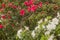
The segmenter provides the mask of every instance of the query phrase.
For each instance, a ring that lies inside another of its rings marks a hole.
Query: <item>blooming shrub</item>
[[[60,11],[60,0],[0,0],[0,40],[60,40],[60,13],[59,15]]]
[[[59,32],[55,32],[58,31],[60,28],[58,30],[56,30],[58,27],[60,27],[59,22],[60,21],[60,18],[59,18],[60,16],[59,17],[56,17],[51,20],[49,20],[50,18],[48,19],[48,18],[45,18],[44,21],[42,21],[43,19],[41,19],[40,21],[38,21],[38,23],[37,23],[38,25],[36,26],[34,30],[30,31],[28,27],[24,26],[25,27],[25,29],[20,29],[20,30],[18,30],[18,32],[17,32],[17,36],[19,38],[19,40],[60,40],[60,38],[56,38],[57,36],[60,37],[60,31]],[[57,35],[56,34],[57,33]],[[28,39],[28,38],[30,38]],[[58,14],[58,13],[57,13]],[[57,16],[58,16],[58,15]]]

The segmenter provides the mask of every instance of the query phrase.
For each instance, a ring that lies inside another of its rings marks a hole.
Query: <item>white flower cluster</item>
[[[44,26],[44,25],[41,27],[45,28],[46,27],[48,31],[45,32],[45,35],[49,35],[52,29],[53,31],[56,27],[57,24],[58,26],[60,19],[59,21],[60,15],[58,11],[57,16],[58,17],[53,18],[51,22],[50,19],[48,25]],[[39,22],[38,20],[38,26],[36,26],[34,31],[32,31],[32,37],[33,37],[37,34],[34,32],[39,30],[37,29],[40,29],[40,23],[44,22],[43,21],[42,18]],[[49,20],[45,18],[45,21],[47,21]],[[51,38],[52,38],[52,37],[48,39],[49,40],[51,39],[52,40]]]
[[[49,21],[47,25],[43,25],[41,26],[45,29],[46,26],[47,30],[45,33],[45,35],[49,35],[52,30],[54,30],[59,23],[60,19],[60,15],[58,11],[57,16],[58,17],[56,17],[51,20],[49,20],[45,18],[44,22],[45,20],[45,22]],[[36,36],[36,32],[34,32],[39,30],[40,32],[40,25],[43,21],[43,20],[42,18],[39,22],[38,20],[38,26],[36,26],[34,30],[31,32],[31,36],[34,38]],[[21,28],[19,31],[18,29],[17,35],[20,39],[21,38],[20,34],[21,35],[20,33],[22,32],[22,30]],[[51,35],[48,40],[53,40],[54,35]],[[25,29],[25,30],[29,30],[29,28],[25,26],[24,25]]]
[[[47,26],[46,26],[48,31],[47,31],[44,33],[49,35],[52,29],[53,31],[56,27],[57,24],[58,26],[60,19],[59,20],[60,16],[59,11],[57,14],[57,17],[53,18],[51,22],[50,20]]]
[[[56,28],[56,26],[59,22],[59,19],[55,18],[54,19],[53,17],[52,22],[48,23],[47,27],[46,25],[47,29],[47,30],[51,31],[51,30]]]
[[[47,39],[49,40],[53,40],[54,36],[54,34],[53,34]]]
[[[33,30],[31,34],[33,38],[34,38],[36,34],[35,35],[35,30]]]
[[[42,20],[42,18],[39,22],[38,20],[38,27],[37,25],[33,31],[32,30],[31,36],[34,38],[36,35],[35,31],[38,31],[40,28],[40,23],[44,22]]]
[[[53,31],[56,27],[57,24],[58,26],[60,19],[60,15],[58,11],[57,16],[58,17],[53,18],[51,23],[50,21],[48,25],[47,26],[47,30],[49,30],[44,33],[49,35],[52,29]],[[47,39],[49,40],[53,40],[54,36],[53,34]]]
[[[23,32],[23,30],[21,28],[19,31],[18,29],[17,36],[17,37],[22,38],[21,36],[21,32]],[[29,27],[25,26],[24,25],[25,29],[25,30],[29,30]]]
[[[21,37],[21,33],[23,30],[21,28],[19,31],[18,29],[17,35],[20,39]]]

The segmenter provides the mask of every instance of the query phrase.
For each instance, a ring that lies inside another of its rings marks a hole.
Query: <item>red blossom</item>
[[[32,5],[31,8],[32,13],[33,12],[37,9],[37,5]]]
[[[26,2],[25,0],[24,5],[29,6],[29,2],[27,0]]]
[[[0,8],[0,12],[3,12],[4,10],[4,8]]]
[[[3,19],[6,19],[6,16],[5,15],[1,15],[2,20]]]
[[[8,16],[8,19],[11,19],[11,16]]]
[[[47,6],[49,3],[50,2],[46,2]]]
[[[0,23],[0,29],[4,28],[3,27],[2,23],[1,25]]]
[[[39,6],[42,7],[42,2],[41,3],[40,1]]]
[[[15,9],[18,7],[14,5],[11,7]]]
[[[5,8],[5,6],[6,6],[3,2],[1,6],[3,7],[1,8]]]
[[[33,1],[26,1],[25,0],[24,5],[29,6],[33,5]]]
[[[23,16],[25,15],[25,10],[23,9],[21,10],[20,11],[20,15]]]
[[[33,5],[33,1],[29,1],[29,4],[30,6]]]
[[[27,9],[29,13],[31,10],[31,8],[29,7]]]
[[[12,4],[14,3],[9,3],[8,6],[15,9],[18,7],[15,5]]]
[[[11,7],[13,6],[13,3],[9,3],[8,6]]]

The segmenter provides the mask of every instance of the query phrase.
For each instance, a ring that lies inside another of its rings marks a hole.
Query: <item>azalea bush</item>
[[[0,40],[53,40],[51,39],[55,40],[59,40],[60,38],[60,0],[0,0]],[[50,37],[51,35],[52,39]]]

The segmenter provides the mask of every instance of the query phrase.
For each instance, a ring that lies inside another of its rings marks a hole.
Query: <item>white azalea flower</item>
[[[34,39],[35,36],[35,31],[33,30],[31,34]]]
[[[52,24],[48,24],[47,26],[47,30],[51,30],[56,28],[56,25]]]
[[[57,16],[60,20],[60,13],[58,11]]]
[[[29,27],[24,26],[26,30],[29,30]]]
[[[44,27],[46,26],[42,25],[43,28],[46,28]]]
[[[48,40],[53,40],[54,36],[53,33],[49,38]]]
[[[21,28],[19,31],[18,29],[17,35],[20,39],[21,38],[21,34],[22,30]]]
[[[49,20],[49,23],[51,23],[51,20]]]
[[[45,17],[45,21],[48,21],[47,17],[46,19]]]
[[[42,23],[43,22],[42,18],[39,22],[38,20],[38,24]]]
[[[57,14],[57,17],[60,17],[59,11]]]
[[[59,21],[59,19],[55,18],[53,18],[52,21],[52,23],[57,25]]]
[[[35,27],[35,31],[36,30],[40,28],[40,25],[39,25]]]
[[[45,35],[49,35],[51,31],[47,31],[46,30]]]

